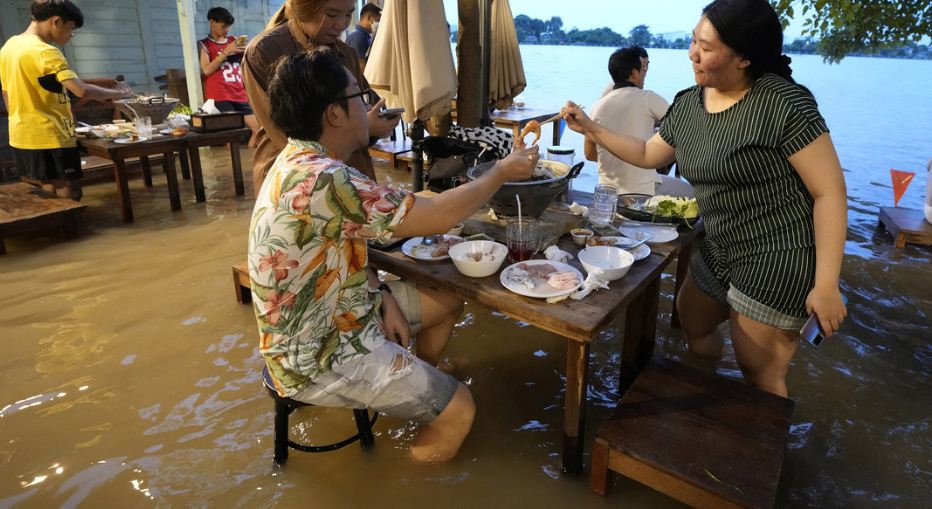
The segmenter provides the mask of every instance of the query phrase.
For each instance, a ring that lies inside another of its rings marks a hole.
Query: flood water
[[[363,454],[356,445],[322,455],[293,452],[284,470],[272,465],[272,402],[261,385],[255,321],[251,307],[235,303],[230,266],[244,258],[253,193],[247,177],[247,198],[235,198],[225,150],[204,149],[208,203],[196,205],[190,183],[182,182],[183,210],[171,213],[164,178],[155,175],[155,188],[147,191],[138,177],[130,180],[136,223],[120,223],[115,186],[108,181],[85,188],[87,233],[73,242],[56,233],[9,239],[7,255],[0,257],[0,333],[5,351],[0,362],[0,508],[219,507],[635,507],[681,507],[674,501],[635,483],[618,479],[606,499],[587,492],[588,470],[578,477],[560,475],[565,340],[469,304],[447,352],[456,366],[455,375],[469,384],[479,408],[475,427],[457,459],[445,465],[417,466],[404,459],[413,430],[404,422],[382,417],[376,425],[376,447]],[[927,507],[932,485],[930,418],[932,249],[912,246],[896,251],[888,236],[876,230],[876,206],[890,195],[885,178],[853,175],[849,170],[852,218],[842,279],[851,315],[839,334],[816,349],[805,343],[795,357],[787,382],[796,407],[777,500],[777,507]],[[587,443],[615,403],[621,322],[611,325],[593,345]],[[348,410],[300,409],[291,419],[310,441],[338,440],[355,430]],[[677,331],[669,328],[672,272],[663,277],[656,355],[692,362]],[[728,377],[741,378],[730,349],[722,361],[702,366]],[[382,173],[383,182],[407,183],[406,171]],[[250,167],[249,151],[244,151],[244,167]]]

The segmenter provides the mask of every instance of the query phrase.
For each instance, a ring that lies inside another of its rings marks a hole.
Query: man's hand
[[[118,82],[112,89],[115,95],[115,98],[120,98],[129,97],[133,95],[133,91],[131,87],[124,82]]]
[[[369,109],[367,116],[368,120],[369,134],[372,137],[381,139],[387,136],[393,131],[400,121],[400,116],[388,118],[383,118],[378,115],[379,111],[383,108],[385,102],[384,97]]]
[[[246,46],[239,46],[232,43],[225,46],[221,51],[226,57],[233,55],[241,54],[245,52]]]
[[[526,149],[514,151],[505,158],[497,162],[494,169],[502,174],[507,181],[517,181],[526,180],[531,178],[540,158],[539,150],[536,145]]]
[[[390,292],[382,292],[382,314],[386,337],[391,341],[396,341],[405,348],[409,347],[411,336],[410,326],[398,303]]]

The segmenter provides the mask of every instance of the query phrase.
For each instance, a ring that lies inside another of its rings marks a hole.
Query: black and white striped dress
[[[662,123],[659,136],[675,149],[678,168],[695,189],[698,203],[706,225],[707,235],[699,251],[703,261],[726,290],[731,286],[758,303],[792,317],[805,317],[805,300],[814,283],[815,263],[815,246],[813,222],[813,199],[787,158],[829,131],[813,98],[798,86],[773,74],[766,74],[757,79],[744,97],[726,110],[711,114],[705,109],[701,87],[695,86],[678,93]]]

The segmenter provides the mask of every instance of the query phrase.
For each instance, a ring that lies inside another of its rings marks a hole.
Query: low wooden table
[[[582,470],[582,463],[590,354],[590,344],[609,323],[620,314],[625,314],[625,327],[622,350],[620,386],[622,390],[631,384],[640,370],[651,358],[654,345],[659,294],[660,276],[677,251],[677,245],[652,245],[652,255],[634,264],[625,277],[611,283],[609,289],[595,292],[579,301],[569,299],[550,305],[545,300],[522,297],[501,286],[498,273],[485,278],[470,278],[460,274],[451,261],[424,263],[405,257],[399,248],[386,252],[369,249],[369,262],[372,267],[387,271],[422,286],[453,294],[566,338],[567,347],[566,370],[567,382],[564,411],[563,471],[576,474]],[[557,245],[567,252],[574,254],[580,249],[565,235]],[[575,257],[570,264],[583,271]]]
[[[909,243],[924,245],[932,245],[932,225],[925,221],[924,214],[921,210],[897,207],[880,207],[880,225],[888,230],[893,235],[896,248],[903,248]]]
[[[611,417],[598,430],[592,454],[591,489],[604,495],[608,487],[609,469],[622,474],[694,507],[705,508],[770,508],[774,505],[794,403],[788,399],[771,394],[746,384],[670,361],[659,361],[650,364],[639,376]]]
[[[200,133],[192,132],[178,139],[184,141],[186,150],[190,155],[191,172],[195,191],[196,202],[206,202],[206,197],[199,151],[199,147],[228,145],[230,150],[235,192],[237,196],[243,196],[245,193],[240,152],[240,144],[242,139],[251,134],[251,130],[247,128],[241,128],[207,133]]]
[[[77,231],[77,215],[86,208],[85,204],[66,198],[49,197],[43,196],[41,189],[32,185],[21,182],[0,185],[0,254],[6,254],[4,238],[14,234],[44,229],[62,227],[67,237],[71,238],[75,236]]]
[[[174,153],[185,149],[183,138],[166,136],[158,136],[146,141],[134,143],[120,144],[104,139],[80,139],[79,144],[86,149],[89,154],[101,157],[113,161],[113,172],[119,195],[121,216],[124,222],[131,223],[134,219],[128,185],[126,167],[126,160],[132,157],[139,157],[147,187],[152,186],[149,156],[156,154],[161,154],[163,159],[163,169],[167,179],[171,209],[175,211],[180,210],[181,206],[179,187],[174,162]]]

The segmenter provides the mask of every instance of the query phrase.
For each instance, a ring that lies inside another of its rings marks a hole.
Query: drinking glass
[[[531,218],[510,218],[506,224],[506,246],[508,250],[509,259],[512,263],[529,260],[538,250],[540,242],[540,229],[538,220]]]
[[[152,128],[151,117],[145,116],[140,116],[135,119],[135,124],[136,130],[138,135],[142,137],[151,137],[152,133]]]
[[[596,224],[607,224],[613,221],[617,206],[618,190],[617,186],[607,185],[596,185],[593,194],[593,206],[589,216],[591,221]]]

